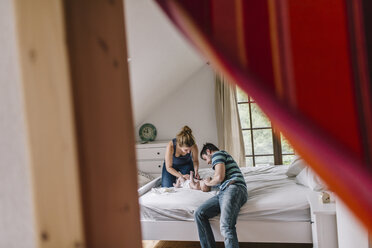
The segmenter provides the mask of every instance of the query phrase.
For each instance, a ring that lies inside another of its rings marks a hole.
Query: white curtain
[[[236,86],[232,84],[227,82],[222,75],[216,74],[215,87],[215,97],[216,117],[217,123],[218,141],[218,145],[220,149],[225,150],[233,157],[240,167],[245,167],[245,156],[244,143],[236,97]]]

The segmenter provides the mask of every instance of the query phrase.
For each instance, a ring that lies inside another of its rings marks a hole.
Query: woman
[[[173,187],[173,183],[175,183],[178,177],[181,182],[185,180],[189,179],[190,170],[194,172],[196,178],[199,178],[198,169],[199,168],[198,151],[194,136],[192,134],[192,130],[188,126],[184,126],[180,133],[173,140],[168,143],[165,154],[165,161],[163,165],[162,174],[162,187]]]

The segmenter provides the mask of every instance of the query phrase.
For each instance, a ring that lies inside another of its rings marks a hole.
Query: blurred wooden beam
[[[91,248],[114,247],[141,247],[141,240],[137,186],[137,178],[135,154],[135,143],[129,85],[124,17],[123,0],[65,0],[66,23],[69,53],[71,67],[78,142],[85,230],[87,247]]]
[[[14,0],[15,5],[17,24],[19,52],[21,67],[22,80],[28,137],[28,143],[32,178],[36,229],[38,246],[43,248],[66,247],[76,248],[84,246],[78,170],[72,102],[65,36],[64,19],[62,0],[34,0],[30,1]]]

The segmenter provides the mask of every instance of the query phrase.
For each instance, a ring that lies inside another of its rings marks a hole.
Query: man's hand
[[[206,177],[208,178],[204,178],[203,181],[206,182],[210,182],[211,181],[211,177]]]
[[[215,172],[213,176],[213,178],[208,178],[204,179],[206,185],[209,186],[214,186],[219,184],[224,181],[225,175],[225,167],[224,163],[219,163],[215,165]]]

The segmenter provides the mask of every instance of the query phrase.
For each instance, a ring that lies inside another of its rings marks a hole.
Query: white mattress
[[[288,178],[285,174],[289,166],[269,166],[251,167],[245,167],[241,168],[247,184],[248,194],[248,201],[241,209],[238,220],[249,220],[292,221],[310,221],[310,211],[306,196],[312,191],[309,188],[296,184],[293,178]],[[141,219],[155,221],[194,221],[194,211],[205,201],[217,193],[217,191],[208,192],[204,192],[196,190],[179,188],[153,188],[160,184],[160,177],[139,189],[140,195]],[[213,175],[213,169],[201,169],[199,174],[203,177]]]

